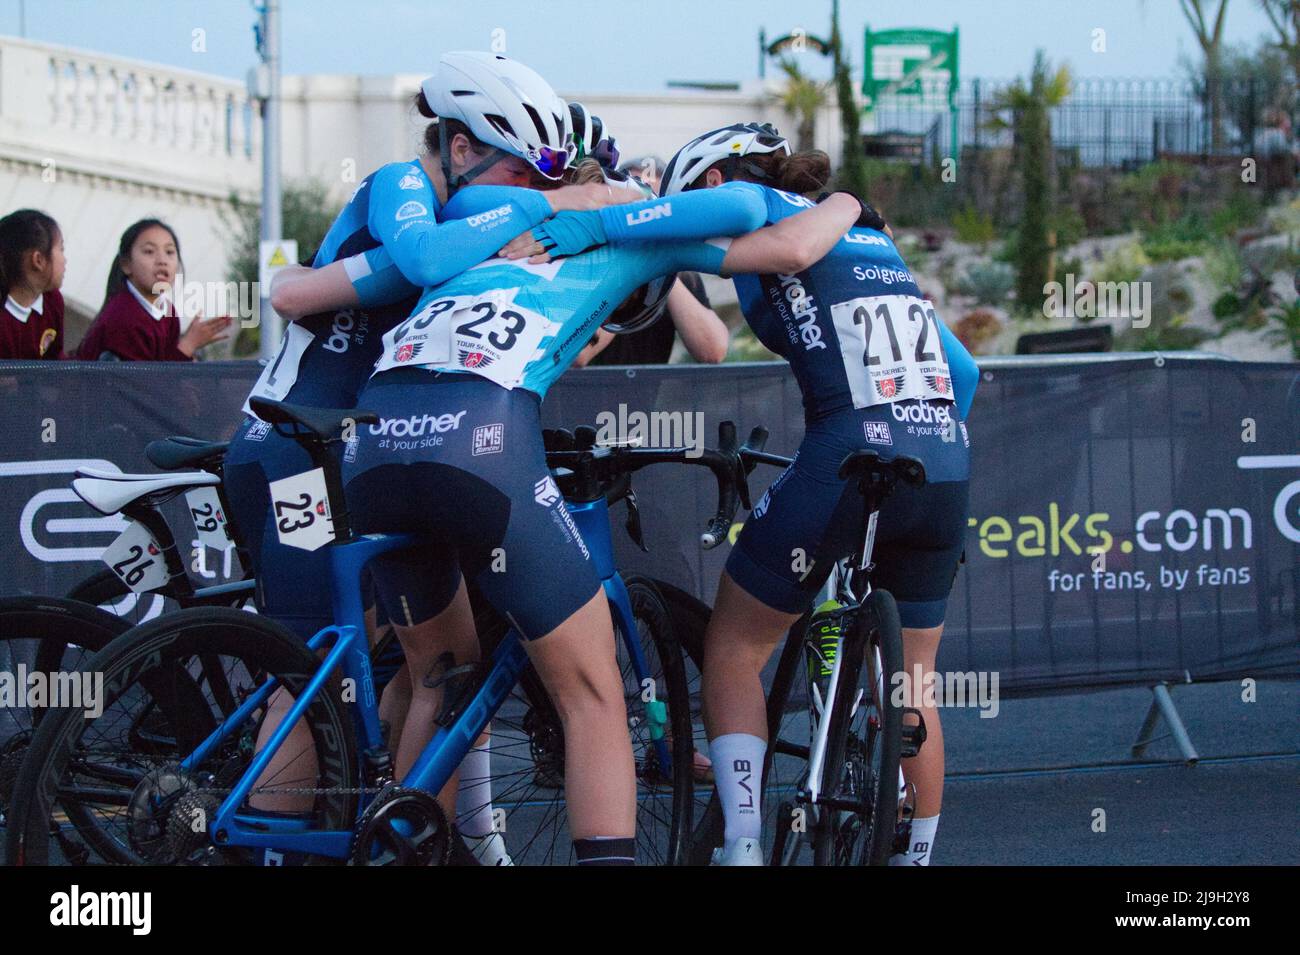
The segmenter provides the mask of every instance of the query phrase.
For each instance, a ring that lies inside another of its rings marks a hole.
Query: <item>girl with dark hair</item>
[[[22,209],[0,219],[0,296],[5,302],[0,317],[0,360],[63,359],[63,328],[64,308],[60,290],[66,263],[62,233],[54,219],[39,210]]]
[[[118,360],[191,361],[199,349],[227,338],[226,332],[232,321],[229,317],[195,318],[183,335],[170,291],[181,264],[179,241],[172,228],[159,220],[150,218],[137,221],[124,232],[108,275],[104,304],[78,349],[77,357],[84,360]]]

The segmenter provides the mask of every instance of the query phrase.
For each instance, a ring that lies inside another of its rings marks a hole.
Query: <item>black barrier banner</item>
[[[997,673],[1003,694],[1137,683],[1300,674],[1300,373],[1296,365],[1135,356],[1095,361],[989,360],[969,421],[973,475],[966,564],[956,578],[938,669]],[[5,575],[0,591],[58,595],[101,566],[97,557],[126,524],[91,511],[68,487],[78,466],[147,472],[143,449],[150,440],[174,433],[224,440],[239,422],[239,408],[259,370],[256,363],[0,365],[0,519]],[[709,367],[592,368],[569,373],[552,391],[543,410],[547,427],[594,426],[602,439],[713,446],[722,420],[735,420],[742,436],[760,423],[771,432],[768,450],[793,454],[803,430],[799,391],[783,362]],[[623,531],[623,504],[611,514],[619,566],[674,584],[710,603],[730,545],[703,552],[697,540],[717,505],[714,480],[704,468],[663,465],[636,474],[635,483],[648,553],[642,553]],[[195,575],[213,584],[240,576],[237,560],[199,544],[184,506],[170,504],[167,512]],[[756,498],[777,472],[760,468],[751,479]]]

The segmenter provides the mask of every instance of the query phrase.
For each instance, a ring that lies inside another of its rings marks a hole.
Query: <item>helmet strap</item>
[[[449,137],[440,135],[439,140],[440,161],[449,199],[463,186],[468,185],[480,175],[506,155],[504,151],[496,147],[489,147],[490,151],[488,156],[477,164],[458,176],[453,176],[451,163]]]

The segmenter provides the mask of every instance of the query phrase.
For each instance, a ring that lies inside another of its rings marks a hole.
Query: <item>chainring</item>
[[[445,813],[434,797],[422,790],[390,785],[381,792],[366,810],[359,822],[348,861],[348,865],[371,866],[446,866],[451,852],[451,829]]]

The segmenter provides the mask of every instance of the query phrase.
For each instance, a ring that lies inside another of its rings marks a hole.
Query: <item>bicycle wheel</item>
[[[903,707],[892,699],[892,677],[903,670],[902,636],[896,604],[888,592],[877,590],[870,593],[853,618],[843,642],[838,686],[832,703],[820,798],[831,803],[821,806],[813,829],[815,865],[887,865],[897,820],[899,764],[901,752]]]
[[[93,607],[63,598],[24,596],[0,599],[0,673],[11,674],[22,695],[12,706],[0,707],[0,828],[6,825],[7,808],[15,786],[18,773],[36,728],[48,710],[48,698],[33,708],[28,706],[27,679],[18,687],[18,674],[41,674],[49,687],[54,674],[77,671],[88,656],[128,629],[128,624]]]
[[[665,605],[650,581],[633,576],[626,579],[640,648],[653,693],[637,679],[624,639],[616,633],[618,663],[622,676],[637,775],[637,860],[639,864],[679,864],[685,860],[690,833],[691,767],[692,752],[690,710],[680,652]],[[564,735],[557,711],[532,667],[527,667],[513,693],[494,716],[491,725],[491,796],[495,828],[502,836],[513,863],[521,865],[573,864],[572,841],[564,795]],[[503,621],[490,611],[477,614],[477,626],[487,656],[507,629]],[[654,737],[662,729],[669,755],[670,773],[662,773]],[[488,804],[466,805],[460,802],[458,824],[462,829]],[[664,704],[662,723],[656,719],[647,705],[652,698]],[[461,792],[476,781],[461,778]]]
[[[284,628],[256,615],[225,608],[194,608],[130,629],[88,660],[84,669],[104,678],[98,715],[67,707],[51,711],[36,732],[16,784],[4,857],[9,864],[87,863],[150,864],[245,860],[245,853],[211,853],[206,832],[191,825],[199,809],[209,821],[249,761],[266,708],[259,708],[224,738],[201,763],[183,771],[179,764],[239,703],[271,677],[293,694],[299,693],[320,664],[316,656]],[[260,781],[255,794],[290,787],[312,800],[302,816],[315,828],[350,828],[355,821],[358,775],[352,722],[342,703],[339,675],[335,672],[304,713],[317,757],[293,760],[288,769]]]
[[[177,608],[177,602],[158,593],[135,594],[110,568],[104,567],[82,579],[68,591],[67,598],[93,606],[122,619],[132,626],[154,619]]]

